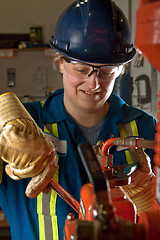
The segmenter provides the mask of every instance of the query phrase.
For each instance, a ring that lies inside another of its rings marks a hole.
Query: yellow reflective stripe
[[[38,215],[39,227],[39,239],[41,240],[45,240],[45,234],[44,215],[42,215],[42,199],[43,193],[41,192],[37,197],[37,211]]]
[[[56,215],[56,206],[57,194],[56,192],[52,190],[51,192],[50,207],[50,214],[51,216]],[[54,134],[57,138],[59,137],[58,132],[57,124],[55,123],[56,124],[52,124],[52,130]],[[57,167],[56,171],[53,178],[58,182],[59,182],[59,168]],[[47,128],[44,125],[44,132],[49,132]],[[57,157],[57,163],[59,159],[59,158],[58,154]]]
[[[136,122],[135,120],[134,120],[130,122],[130,125],[132,130],[133,136],[139,136],[137,127]]]
[[[136,121],[134,120],[129,123],[125,123],[128,124],[129,124],[131,129],[132,135],[132,136],[136,136],[140,135],[138,133],[137,124],[136,126]],[[131,135],[128,135],[125,129],[124,124],[119,124],[119,129],[120,137],[126,137]],[[126,159],[128,164],[131,164],[133,162],[131,158],[131,156],[129,152],[129,150],[125,150]]]
[[[38,214],[39,228],[39,240],[45,240],[45,228],[44,219],[44,215],[40,214]]]
[[[126,137],[126,133],[124,127],[124,125],[123,124],[119,124],[119,129],[120,137]],[[126,159],[128,164],[131,164],[133,161],[132,162],[131,157],[129,151],[130,150],[125,150]]]
[[[123,124],[119,124],[119,129],[120,137],[126,137],[126,134]]]
[[[53,239],[55,240],[59,240],[58,229],[57,216],[51,216],[52,225],[53,233]]]
[[[56,215],[56,208],[57,194],[54,190],[51,191],[50,206],[50,214],[51,216]],[[54,176],[54,181],[55,179],[58,183],[59,177],[58,178],[59,173],[59,168],[57,168],[55,173]]]
[[[58,124],[54,123],[52,125],[52,130],[54,134],[54,137],[55,135],[58,139],[59,138],[57,125]]]
[[[41,103],[41,107],[43,107],[44,103],[44,101],[39,102]]]
[[[49,132],[45,125],[44,126],[44,132],[50,133]]]
[[[53,238],[54,240],[58,240],[59,239],[58,234],[58,226],[56,212],[56,208],[57,194],[56,192],[52,190],[51,194],[50,205],[50,213],[52,217],[51,217],[53,233]],[[52,130],[54,134],[58,139],[59,137],[57,125],[55,122],[53,125],[52,123]],[[59,168],[58,166],[54,175],[54,180],[58,182],[59,182]],[[59,159],[59,158],[58,154],[57,157],[57,163]]]
[[[129,150],[125,150],[126,159],[128,164],[131,164],[133,162],[131,158],[131,156],[129,152]]]
[[[42,201],[43,193],[41,192],[37,197],[37,212],[38,214],[42,214]]]
[[[58,240],[59,238],[58,229],[58,225],[56,213],[56,207],[57,193],[53,190],[51,190],[50,207],[50,212],[52,225],[53,233],[53,238],[54,240]],[[42,214],[43,202],[43,193],[40,193],[37,197],[37,212],[39,216],[38,215],[39,225],[39,234],[40,240],[45,240],[45,230],[44,215]],[[52,124],[52,126],[53,134],[58,138],[59,138],[57,124],[55,123],[56,124]],[[57,168],[55,174],[54,173],[54,178],[58,183],[59,179],[59,168]],[[44,132],[49,132],[45,125],[44,126]],[[57,157],[57,163],[59,159],[59,158],[58,154]],[[43,105],[42,101],[41,104],[42,105]]]
[[[56,215],[56,208],[57,194],[56,192],[52,190],[51,194],[50,207],[50,212],[51,216]],[[54,137],[55,135],[58,139],[59,138],[57,125],[58,124],[54,123],[52,125],[52,130],[54,134]],[[57,182],[59,182],[59,168],[57,168],[55,173],[54,176],[54,180]],[[55,218],[54,221],[53,220],[52,225],[54,225],[53,229],[57,229],[55,228],[59,229],[57,227],[57,222],[55,225]],[[57,157],[57,163],[59,159],[59,158],[58,154]]]

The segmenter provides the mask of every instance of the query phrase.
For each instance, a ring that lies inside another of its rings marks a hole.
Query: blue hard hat
[[[119,7],[111,0],[81,0],[73,3],[62,13],[57,23],[55,33],[50,42],[51,47],[70,59],[82,61],[87,63],[108,64],[120,64],[128,62],[132,59],[136,51],[133,45],[131,40],[131,36],[130,27],[126,17]]]

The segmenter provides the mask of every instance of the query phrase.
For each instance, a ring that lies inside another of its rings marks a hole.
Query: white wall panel
[[[43,1],[35,0],[30,1],[18,0],[7,0],[3,1],[1,0],[0,3],[1,4],[0,11],[1,20],[0,23],[0,33],[29,33],[29,28],[33,26],[42,26],[43,34],[43,38],[45,43],[49,43],[48,42],[55,29],[55,26],[58,18],[61,13],[65,7],[69,4],[73,2],[72,0],[41,0]]]

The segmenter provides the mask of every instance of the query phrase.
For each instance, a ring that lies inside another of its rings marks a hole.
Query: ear
[[[61,74],[63,74],[64,64],[62,59],[60,57],[59,62],[59,70]]]

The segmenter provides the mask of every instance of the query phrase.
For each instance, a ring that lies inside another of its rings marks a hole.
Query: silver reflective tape
[[[52,225],[51,216],[49,215],[44,215],[44,219],[45,231],[45,240],[53,240],[53,232]]]

